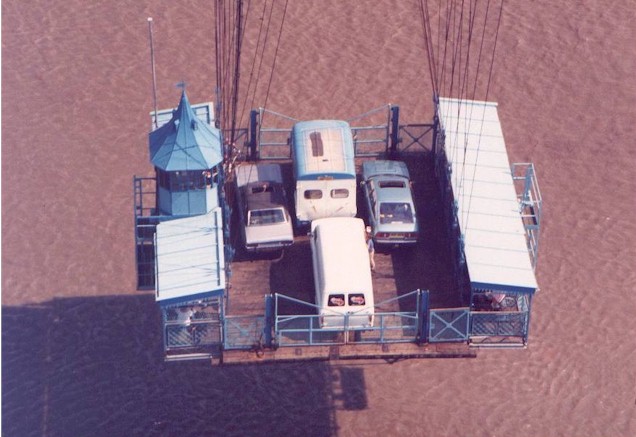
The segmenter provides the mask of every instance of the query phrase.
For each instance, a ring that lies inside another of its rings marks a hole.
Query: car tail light
[[[389,238],[389,234],[388,233],[384,233],[378,232],[380,233],[376,233],[375,237],[378,238]]]

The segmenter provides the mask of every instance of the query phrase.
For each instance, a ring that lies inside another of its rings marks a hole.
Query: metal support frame
[[[419,306],[418,310],[420,318],[420,324],[418,338],[418,343],[421,344],[427,343],[429,340],[430,326],[429,319],[428,315],[430,310],[430,298],[428,290],[422,290],[420,297]]]
[[[519,209],[526,233],[528,250],[530,254],[533,268],[536,268],[539,245],[539,236],[543,202],[536,175],[535,166],[531,163],[513,163],[511,167],[512,176],[517,190],[517,198],[519,202]]]
[[[399,107],[395,105],[385,105],[347,120],[350,124],[354,139],[354,149],[356,157],[378,157],[384,155],[395,157],[400,142]],[[282,160],[291,158],[291,133],[292,125],[300,120],[263,108],[251,110],[250,117],[246,159],[251,160]],[[370,117],[382,111],[386,111],[386,122],[381,124],[356,125],[354,122]],[[275,124],[279,126],[290,123],[290,127],[267,127],[263,118],[268,114],[283,121]],[[277,148],[284,148],[284,153],[271,152]]]
[[[259,129],[260,111],[258,110],[251,110],[250,113],[249,130],[248,143],[249,151],[247,155],[247,159],[251,161],[258,159],[257,147],[258,147],[259,138],[258,127]]]
[[[390,126],[390,147],[387,155],[391,158],[395,158],[397,156],[398,146],[400,142],[399,131],[400,133],[399,114],[400,110],[399,106],[390,105],[390,110],[389,120]]]
[[[251,141],[250,146],[251,150],[250,155],[252,160],[272,160],[289,159],[291,156],[290,136],[292,125],[300,120],[263,108],[251,111],[250,123]],[[286,123],[290,123],[289,127],[282,128],[266,127],[264,124],[264,117],[268,114],[282,120]],[[275,147],[285,147],[285,153],[265,153],[265,149],[270,150]],[[284,137],[286,141],[280,141],[280,137]],[[256,140],[254,143],[252,138]]]
[[[401,152],[403,153],[409,150],[411,147],[416,146],[428,152],[434,150],[434,141],[430,144],[424,141],[423,140],[427,134],[434,131],[434,124],[408,124],[399,126],[400,133],[405,134],[408,138],[406,142],[400,137],[399,141],[402,145],[401,150],[396,149],[396,153]]]
[[[135,246],[136,260],[135,264],[137,281],[137,289],[154,289],[155,283],[155,267],[154,262],[155,252],[154,237],[156,229],[156,225],[160,222],[162,216],[155,216],[156,198],[156,179],[148,177],[133,177],[133,195]]]

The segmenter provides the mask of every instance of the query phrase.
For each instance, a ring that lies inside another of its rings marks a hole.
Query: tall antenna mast
[[[153,21],[152,17],[148,17],[147,21],[148,21],[151,61],[152,73],[153,95],[154,117],[154,126],[156,130],[158,127],[158,114],[157,103],[156,80],[156,75],[154,53],[153,35],[152,26]]]

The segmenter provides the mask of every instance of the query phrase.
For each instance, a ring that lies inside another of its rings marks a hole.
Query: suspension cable
[[[286,0],[284,7],[279,30],[278,38],[276,43],[276,47],[272,64],[272,67],[268,84],[264,103],[264,107],[267,107],[267,103],[274,74],[278,51],[279,51],[280,43],[287,10],[289,0]]]
[[[245,112],[249,95],[251,90],[252,82],[254,75],[254,69],[255,69],[258,50],[261,44],[261,38],[264,22],[264,20],[267,2],[265,0],[263,3],[263,9],[261,14],[259,30],[254,55],[252,59],[252,63],[249,76],[247,88],[245,92],[245,97],[243,101],[243,105],[241,111],[241,116],[239,125],[242,125],[243,119]]]

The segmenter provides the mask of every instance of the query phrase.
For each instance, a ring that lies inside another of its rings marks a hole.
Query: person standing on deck
[[[371,269],[374,273],[375,269],[375,263],[374,256],[375,252],[373,239],[371,237],[371,229],[368,225],[366,228],[366,238],[369,255]]]

